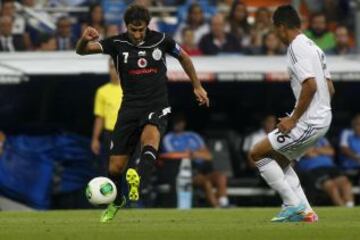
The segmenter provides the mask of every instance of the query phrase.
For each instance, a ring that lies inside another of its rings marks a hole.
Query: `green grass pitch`
[[[283,239],[292,240],[296,239],[327,240],[334,239],[338,240],[347,239],[360,239],[360,208],[349,209],[341,208],[316,208],[320,218],[320,222],[314,224],[302,223],[270,223],[269,219],[278,212],[279,208],[236,208],[223,210],[215,209],[200,209],[180,211],[176,210],[121,210],[116,217],[113,222],[105,224],[98,223],[100,211],[96,210],[82,211],[55,211],[33,212],[0,212],[0,240],[7,240],[14,239],[19,240],[33,239],[38,240],[94,240],[118,239],[133,240],[141,239],[152,240],[172,240],[176,239],[187,240],[195,239],[199,240],[204,239],[208,240],[212,239],[221,240],[228,239],[232,240]]]

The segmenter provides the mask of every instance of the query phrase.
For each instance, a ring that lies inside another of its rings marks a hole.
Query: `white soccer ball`
[[[113,181],[112,182],[109,178],[103,177],[96,177],[91,180],[88,184],[86,188],[86,196],[89,202],[94,205],[103,205],[112,203],[115,199],[117,194],[117,190],[115,185]]]

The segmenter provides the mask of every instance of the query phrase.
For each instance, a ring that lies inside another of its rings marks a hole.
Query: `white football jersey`
[[[327,83],[327,79],[330,79],[330,74],[327,68],[325,54],[315,43],[303,34],[299,34],[290,44],[287,51],[287,62],[291,85],[292,90],[296,99],[295,109],[299,99],[303,81],[309,78],[315,78],[317,90],[308,108],[299,120],[299,122],[302,122],[320,127],[330,126],[332,117],[330,101],[330,96]]]

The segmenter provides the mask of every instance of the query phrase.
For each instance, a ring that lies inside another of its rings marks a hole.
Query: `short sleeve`
[[[320,138],[317,145],[320,147],[330,146],[330,143],[326,137],[322,137],[324,138]]]
[[[169,133],[165,135],[163,139],[163,151],[166,152],[174,152],[175,150],[175,148],[174,148],[172,143],[173,135],[172,133]]]
[[[340,137],[340,146],[343,147],[349,147],[348,140],[348,139],[350,135],[351,131],[347,130],[343,130]]]
[[[202,137],[198,134],[194,132],[190,132],[192,133],[192,135],[198,144],[198,145],[200,148],[204,148],[205,147],[205,143]]]
[[[94,105],[94,114],[95,116],[104,117],[104,109],[103,98],[101,94],[101,91],[98,90],[96,93]]]
[[[165,52],[177,59],[179,58],[181,52],[181,48],[179,44],[174,40],[168,36],[166,34],[165,36],[164,42],[165,48]]]
[[[323,63],[325,78],[330,79],[331,79],[331,76],[327,63],[327,61],[324,53],[323,55]]]
[[[302,82],[307,79],[309,78],[313,78],[315,77],[315,73],[312,64],[312,58],[313,56],[307,50],[300,47],[296,47],[290,46],[290,50],[289,48],[291,60],[293,64],[294,68],[294,72],[298,79]]]
[[[102,40],[101,40],[98,42],[100,45],[104,54],[108,54],[111,55],[116,51],[114,45],[114,38],[112,37],[110,38],[106,38]]]

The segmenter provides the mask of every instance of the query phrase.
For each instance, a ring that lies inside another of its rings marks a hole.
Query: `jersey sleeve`
[[[315,77],[315,73],[312,64],[312,59],[313,55],[307,50],[301,47],[294,46],[290,46],[290,50],[289,48],[291,61],[293,63],[295,74],[300,81],[302,82],[307,79],[309,78],[313,78]]]
[[[112,37],[110,38],[106,38],[102,40],[101,40],[98,42],[100,45],[104,54],[108,54],[111,55],[116,51],[115,49],[114,42],[114,38]]]
[[[181,48],[179,44],[174,40],[170,37],[166,35],[165,36],[164,42],[165,48],[165,52],[177,59],[179,58],[181,52]]]
[[[94,115],[100,117],[104,117],[104,109],[103,98],[101,93],[102,92],[98,90],[96,93],[94,105]]]
[[[343,147],[349,147],[348,139],[350,135],[351,132],[350,131],[346,129],[347,130],[343,130],[340,137],[340,146]]]
[[[331,79],[331,75],[329,70],[328,67],[326,57],[324,53],[323,54],[323,64],[322,62],[324,70],[325,78],[330,79]]]
[[[204,139],[198,134],[194,132],[192,132],[191,131],[192,135],[200,148],[202,148],[206,147],[205,144]]]
[[[172,133],[169,133],[165,135],[163,139],[163,145],[162,143],[163,147],[162,145],[163,152],[167,153],[170,152],[175,152],[175,149],[172,143],[172,139],[173,135]]]

